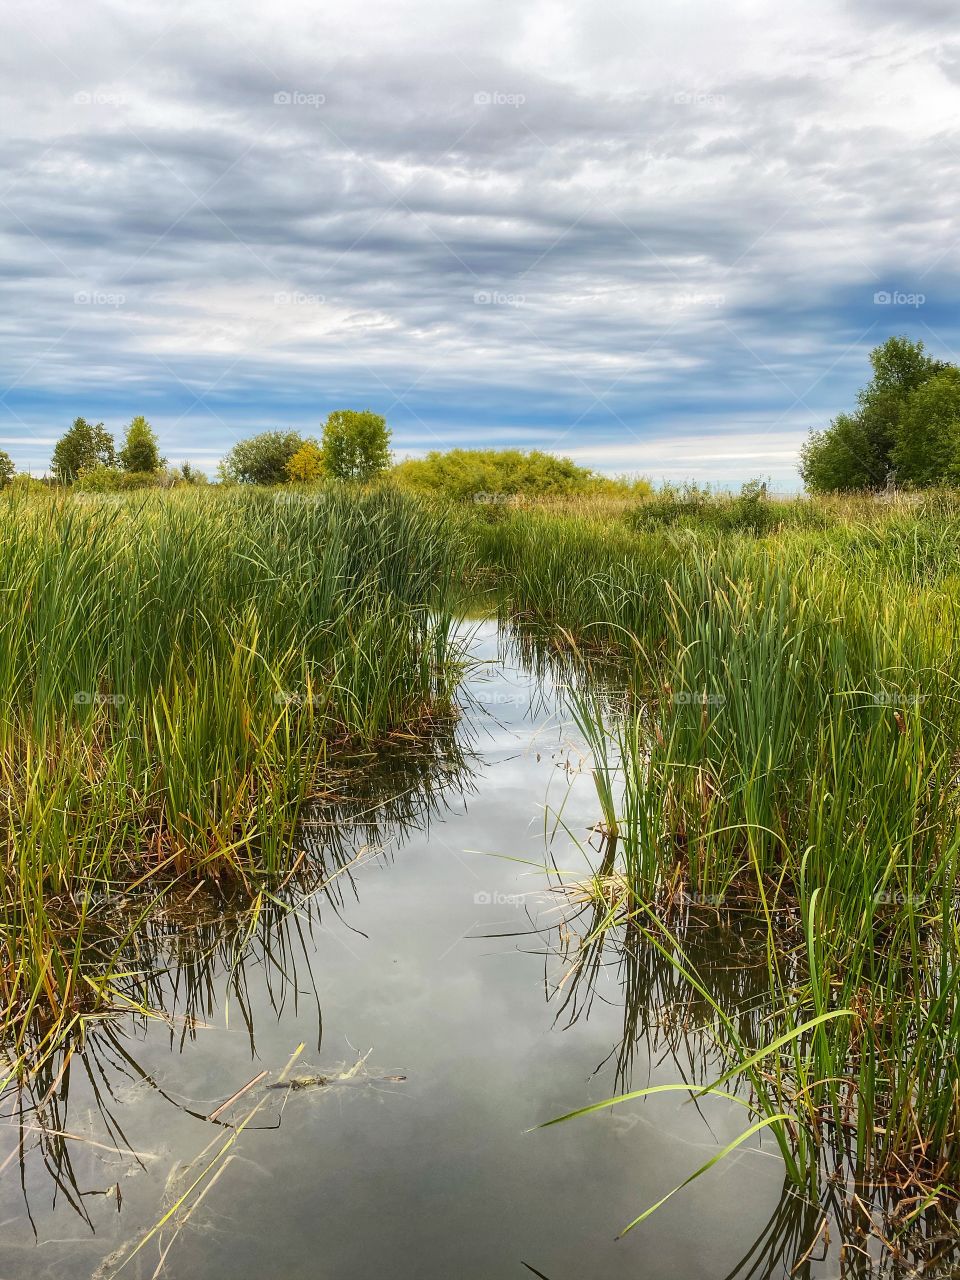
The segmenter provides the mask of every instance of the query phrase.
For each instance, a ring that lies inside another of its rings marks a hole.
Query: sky
[[[542,448],[604,471],[732,486],[760,476],[782,491],[798,487],[797,452],[807,433],[849,406],[869,374],[868,351],[894,332],[921,339],[940,358],[955,359],[960,326],[955,300],[960,257],[960,27],[947,0],[807,0],[797,7],[767,0],[610,0],[347,3],[95,3],[39,2],[7,10],[0,60],[0,289],[0,443],[21,469],[45,470],[55,440],[78,414],[120,433],[136,413],[151,419],[168,459],[209,470],[239,437],[278,427],[318,434],[330,409],[369,408],[386,415],[398,459],[456,446]]]

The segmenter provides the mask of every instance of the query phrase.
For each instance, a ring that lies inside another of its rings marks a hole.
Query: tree
[[[807,488],[816,493],[881,487],[894,468],[894,454],[901,417],[910,398],[924,384],[950,366],[926,355],[922,341],[914,343],[905,337],[892,337],[870,353],[874,377],[857,395],[857,407],[853,413],[841,413],[825,430],[812,432],[801,452],[800,470]]]
[[[0,487],[4,487],[10,484],[14,478],[15,470],[15,466],[11,458],[4,450],[0,450]]]
[[[812,432],[800,451],[800,471],[807,489],[816,493],[836,492],[867,489],[880,483],[881,467],[873,453],[868,432],[858,415],[843,413],[836,417],[827,429],[819,432]]]
[[[960,483],[960,369],[948,367],[915,389],[909,397],[900,417],[896,444],[892,453],[898,483],[921,487],[940,483],[954,485]]]
[[[160,458],[157,437],[144,416],[135,416],[127,428],[123,445],[118,454],[120,465],[125,471],[135,473],[156,473],[165,465],[166,459]]]
[[[315,483],[320,480],[323,474],[323,453],[314,440],[307,440],[289,460],[286,467],[288,478],[293,482],[304,484]]]
[[[266,485],[282,484],[288,482],[287,464],[306,441],[297,433],[276,430],[262,433],[238,442],[223,459],[220,465],[220,471],[223,478],[228,481]]]
[[[391,435],[384,418],[370,411],[340,410],[330,413],[323,431],[321,449],[323,468],[327,475],[343,481],[368,482],[388,467],[390,459],[389,444]]]
[[[115,455],[113,437],[106,431],[102,422],[92,426],[83,417],[78,417],[70,428],[56,444],[52,457],[52,468],[55,478],[61,483],[70,484],[75,481],[81,470],[101,466],[115,466]]]

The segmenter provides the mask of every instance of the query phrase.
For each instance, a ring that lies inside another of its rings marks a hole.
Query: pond
[[[736,1151],[621,1240],[620,1230],[743,1131],[745,1112],[721,1101],[668,1093],[542,1129],[541,1123],[630,1087],[702,1078],[710,1049],[683,1028],[682,1003],[655,958],[600,953],[589,970],[574,971],[576,921],[558,883],[582,879],[597,860],[597,801],[588,759],[549,671],[535,673],[493,622],[476,623],[470,647],[478,664],[465,683],[457,743],[423,763],[408,760],[366,779],[346,801],[321,809],[304,836],[340,874],[319,894],[302,893],[292,914],[266,906],[240,959],[245,916],[213,912],[199,897],[156,921],[138,944],[160,1017],[116,1016],[97,1024],[44,1101],[42,1135],[33,1099],[3,1098],[0,1279],[139,1276],[204,1277],[352,1277],[593,1280],[787,1275],[816,1234],[824,1212],[785,1188],[781,1161],[770,1138]],[[705,935],[696,945],[730,976],[731,999],[741,999],[751,966],[728,937]],[[819,1240],[796,1275],[838,1276],[837,1254]],[[850,1258],[848,1271],[868,1270],[866,1259]]]

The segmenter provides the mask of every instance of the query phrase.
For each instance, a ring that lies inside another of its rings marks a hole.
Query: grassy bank
[[[110,985],[111,906],[117,887],[159,891],[173,876],[238,883],[253,891],[287,873],[295,856],[297,823],[323,783],[324,770],[349,745],[425,735],[450,710],[459,665],[450,634],[450,611],[462,557],[456,537],[442,518],[395,494],[349,494],[333,489],[304,495],[245,490],[193,491],[116,496],[0,496],[0,747],[3,841],[0,862],[0,989],[7,1025],[24,1028],[38,1012],[54,1026],[105,995]]]

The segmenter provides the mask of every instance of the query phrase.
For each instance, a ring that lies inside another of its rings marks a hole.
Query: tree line
[[[238,442],[221,461],[219,471],[223,482],[271,485],[294,482],[313,483],[325,478],[366,483],[388,467],[390,460],[390,433],[384,418],[370,411],[338,410],[329,414],[319,440],[290,431],[267,431]],[[119,448],[102,422],[94,424],[79,416],[55,445],[49,469],[55,483],[94,490],[112,490],[161,484],[206,483],[206,475],[186,462],[176,469],[167,469],[167,460],[161,456],[157,436],[147,419],[140,414],[127,425]],[[10,456],[0,449],[0,485],[12,483],[16,470]]]

